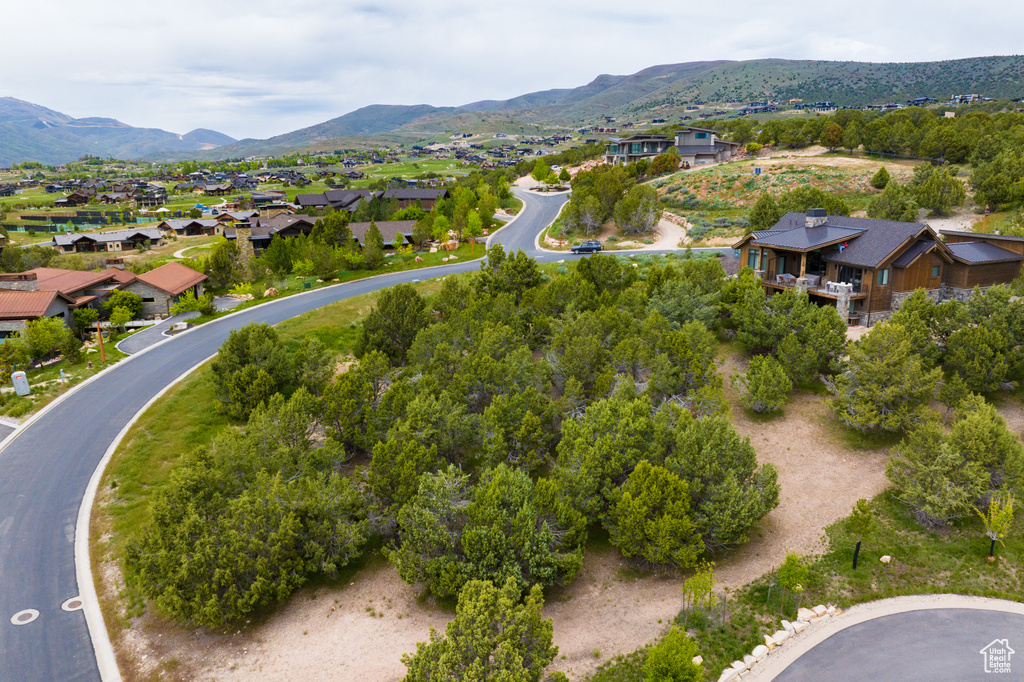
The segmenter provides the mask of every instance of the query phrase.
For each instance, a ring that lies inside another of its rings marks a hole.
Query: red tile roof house
[[[177,262],[172,262],[137,276],[122,287],[126,291],[135,293],[141,297],[143,302],[142,317],[151,317],[157,315],[169,315],[172,305],[180,299],[187,291],[192,290],[197,297],[203,294],[203,283],[208,277]]]

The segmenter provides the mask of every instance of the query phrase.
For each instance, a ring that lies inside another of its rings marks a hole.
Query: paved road
[[[1024,615],[994,611],[959,609],[929,609],[889,615],[857,624],[836,633],[799,658],[775,678],[775,682],[862,682],[866,680],[912,682],[967,682],[993,679],[1024,681]],[[982,649],[995,640],[1007,639],[1010,647],[1019,653],[1010,656],[1010,673],[986,673]]]
[[[292,296],[199,327],[149,351],[124,360],[107,373],[75,392],[24,430],[0,452],[0,678],[37,681],[96,680],[100,678],[83,611],[65,612],[60,605],[80,593],[75,573],[74,536],[78,511],[90,478],[111,442],[137,411],[161,389],[202,360],[214,354],[231,329],[256,321],[274,324],[332,302],[402,282],[479,268],[477,261],[461,261],[449,267],[389,274]],[[524,215],[492,237],[512,248],[528,244],[532,253],[532,237],[552,220],[566,198],[524,195]],[[9,619],[27,608],[39,611],[38,619],[23,625],[13,625]]]

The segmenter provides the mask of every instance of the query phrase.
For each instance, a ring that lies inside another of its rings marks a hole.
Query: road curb
[[[100,606],[92,571],[90,547],[90,531],[91,512],[100,481],[107,465],[129,431],[146,411],[172,388],[189,376],[217,354],[214,354],[190,368],[164,387],[134,414],[111,443],[92,475],[81,503],[76,523],[74,551],[76,577],[79,587],[79,595],[83,602],[83,610],[102,682],[118,682],[122,679]]]
[[[944,609],[959,609],[1006,612],[1024,615],[1024,603],[992,598],[950,594],[912,595],[879,600],[855,605],[824,624],[813,628],[787,646],[774,651],[763,664],[758,664],[747,679],[769,681],[774,679],[802,656],[833,635],[855,625],[878,618],[896,614],[923,610]]]

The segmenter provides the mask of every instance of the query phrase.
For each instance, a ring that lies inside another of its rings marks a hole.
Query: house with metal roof
[[[769,230],[751,232],[734,245],[744,265],[754,270],[769,294],[789,289],[804,291],[817,303],[836,305],[841,315],[851,321],[870,325],[887,318],[917,289],[925,289],[933,300],[967,300],[975,286],[985,287],[1013,281],[1019,274],[1024,255],[984,239],[986,235],[955,233],[948,245],[926,224],[827,215],[825,209],[811,209],[806,213],[788,213]]]
[[[137,275],[123,286],[123,290],[137,294],[142,298],[142,317],[170,314],[171,307],[188,291],[192,291],[196,297],[203,295],[203,283],[208,279],[206,275],[177,262],[171,262],[143,274]]]
[[[151,228],[131,229],[106,232],[89,232],[55,235],[53,243],[56,250],[62,253],[80,253],[113,252],[136,249],[141,245],[148,243],[152,246],[163,244],[161,231]]]

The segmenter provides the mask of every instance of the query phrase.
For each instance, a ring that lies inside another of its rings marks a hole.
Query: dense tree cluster
[[[285,595],[313,575],[329,575],[357,555],[368,536],[382,537],[386,555],[407,582],[426,585],[436,595],[463,599],[470,587],[488,581],[520,596],[571,580],[579,570],[589,530],[603,525],[624,555],[644,564],[691,566],[707,553],[744,542],[751,527],[778,504],[778,478],[772,465],[759,466],[753,448],[729,424],[716,363],[715,335],[733,288],[716,259],[645,259],[642,269],[614,256],[594,256],[548,280],[524,253],[507,254],[498,245],[489,251],[479,273],[469,279],[446,278],[438,294],[426,299],[408,285],[384,290],[362,326],[357,344],[358,363],[335,377],[335,354],[312,336],[287,349],[270,326],[250,325],[232,333],[212,366],[212,377],[222,409],[245,423],[184,458],[128,559],[128,572],[147,596],[177,618],[209,624],[232,620]],[[341,466],[354,459],[358,466],[344,477]]]
[[[614,165],[601,165],[591,170],[578,173],[572,180],[572,198],[563,211],[564,232],[587,236],[596,234],[605,221],[614,218],[618,227],[623,233],[633,235],[646,234],[653,230],[662,214],[657,193],[652,187],[638,183],[651,168],[651,161],[644,159],[624,166]]]

